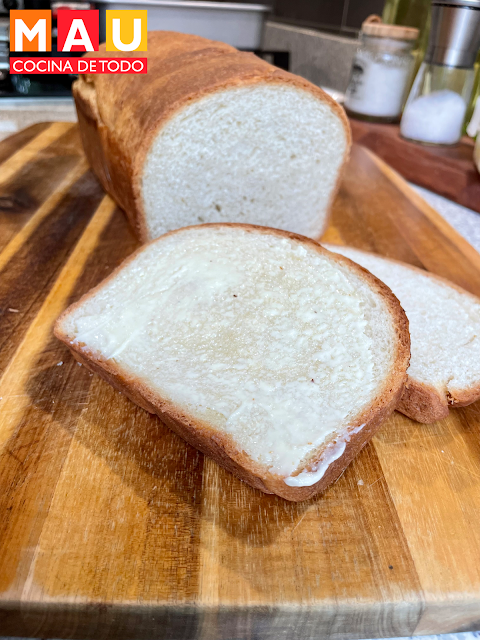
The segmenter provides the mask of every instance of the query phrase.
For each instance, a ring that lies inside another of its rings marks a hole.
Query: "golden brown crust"
[[[464,389],[447,389],[443,394],[433,386],[420,381],[408,375],[404,391],[395,409],[412,419],[422,423],[428,424],[447,417],[449,408],[454,408],[467,406],[480,399],[480,384]],[[436,274],[427,271],[404,262],[352,247],[356,251],[373,255],[428,277],[459,292],[480,304],[480,299],[449,280]],[[325,245],[335,247],[330,242]]]
[[[435,388],[425,384],[408,376],[404,391],[396,407],[397,410],[412,419],[422,423],[428,424],[444,418],[448,416],[448,406],[446,398],[439,393]]]
[[[476,385],[465,389],[449,389],[447,396],[448,405],[453,408],[467,406],[480,399],[480,385]]]
[[[298,241],[332,258],[363,278],[383,298],[392,317],[397,339],[397,348],[391,372],[368,409],[358,416],[346,431],[340,435],[350,437],[343,455],[330,465],[322,479],[312,486],[292,487],[286,485],[282,476],[268,472],[246,454],[238,449],[233,440],[228,434],[220,433],[204,422],[193,417],[151,390],[139,380],[123,371],[114,361],[106,360],[84,346],[73,343],[72,337],[66,334],[62,328],[63,319],[82,304],[109,281],[141,252],[145,246],[133,254],[105,280],[62,313],[55,325],[55,335],[71,349],[75,357],[93,371],[104,378],[142,408],[159,416],[162,421],[178,435],[213,459],[242,480],[266,493],[274,493],[288,500],[301,501],[323,491],[340,476],[344,469],[376,432],[384,420],[394,409],[403,391],[410,354],[410,342],[407,318],[398,301],[388,287],[369,272],[347,258],[330,252],[311,239],[293,233],[251,225],[227,223],[188,227],[184,229],[212,227],[238,227],[250,232],[276,235]],[[320,459],[326,447],[336,437],[332,437],[310,462],[306,470],[311,470]],[[166,236],[184,231],[180,229],[169,233],[152,242],[161,242]],[[355,429],[364,425],[356,434]]]
[[[105,189],[127,213],[141,241],[149,240],[141,194],[141,181],[145,157],[158,131],[176,112],[187,104],[222,89],[258,84],[280,84],[293,86],[307,91],[328,104],[342,121],[347,139],[344,161],[348,158],[351,141],[350,127],[343,109],[326,93],[308,81],[273,66],[252,54],[239,51],[228,45],[194,36],[170,32],[149,32],[148,74],[139,76],[107,74],[81,76],[73,85],[73,90],[84,148],[88,161]],[[85,54],[89,57],[105,57],[105,45],[101,45],[99,51]],[[108,56],[133,57],[134,53],[108,52]],[[339,177],[334,190],[338,189]]]

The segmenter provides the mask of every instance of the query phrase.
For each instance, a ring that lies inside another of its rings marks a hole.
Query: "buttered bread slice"
[[[325,250],[312,240],[287,232],[245,225],[213,224],[172,231],[140,249],[100,285],[68,309],[57,321],[55,334],[73,350],[75,356],[147,410],[158,415],[173,431],[255,488],[293,500],[303,500],[323,490],[341,474],[395,406],[403,390],[409,358],[408,321],[397,300],[384,284],[349,260]]]
[[[370,271],[387,284],[398,298],[409,319],[412,352],[406,388],[397,409],[411,418],[424,423],[429,423],[448,416],[449,407],[465,406],[480,399],[480,299],[442,278],[407,264],[387,259],[377,255],[349,247],[324,245],[329,249],[348,257]]]

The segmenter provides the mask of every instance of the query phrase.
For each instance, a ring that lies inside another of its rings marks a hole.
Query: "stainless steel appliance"
[[[143,9],[148,10],[148,30],[166,30],[197,35],[214,40],[219,40],[241,49],[257,50],[261,49],[264,20],[271,7],[261,4],[250,4],[183,0],[100,0],[95,3],[95,7],[99,9],[100,31],[100,40],[105,41],[105,26],[106,10],[121,9]]]

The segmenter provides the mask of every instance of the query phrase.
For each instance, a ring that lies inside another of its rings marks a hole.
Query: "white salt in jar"
[[[461,136],[468,103],[470,98],[475,73],[473,68],[459,68],[423,62],[417,75],[406,105],[400,127],[401,135],[410,140],[432,144],[449,145],[457,143]]]
[[[353,63],[349,85],[346,92],[345,107],[349,115],[376,122],[394,122],[399,120],[410,84],[415,61],[413,49],[418,36],[418,29],[384,24],[379,16],[371,16],[362,24],[361,43]]]
[[[461,137],[468,104],[470,100],[475,74],[474,63],[480,44],[480,0],[432,0],[431,11],[431,27],[426,54],[413,85],[405,107],[400,127],[401,135],[410,140],[429,144],[450,145],[457,143]]]
[[[467,103],[458,92],[447,89],[441,89],[409,99],[404,112],[401,123],[401,135],[410,140],[432,144],[449,145],[457,143],[461,136],[463,124],[467,107]]]
[[[465,116],[473,85],[475,73],[474,68],[460,68],[430,63],[424,61],[420,68],[407,101],[400,126],[401,135],[406,138],[418,142],[442,145],[451,145],[457,143],[461,137]]]

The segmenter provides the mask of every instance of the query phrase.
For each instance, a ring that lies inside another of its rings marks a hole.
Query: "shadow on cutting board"
[[[58,360],[46,370],[41,364],[38,382],[44,387],[47,381],[48,389],[43,389],[39,399],[36,379],[32,379],[29,391],[33,403],[44,411],[50,412],[61,427],[72,431],[75,439],[90,450],[93,455],[102,458],[123,484],[127,485],[148,504],[149,509],[163,511],[166,504],[182,502],[189,504],[203,518],[212,518],[223,527],[228,535],[240,539],[248,539],[250,544],[257,546],[270,545],[285,528],[292,528],[316,499],[300,503],[289,503],[275,495],[266,495],[248,486],[186,443],[167,428],[157,416],[152,415],[140,408],[97,376],[89,373],[86,368],[77,364],[67,349],[53,337],[45,352],[47,360]],[[214,511],[205,504],[215,502]],[[203,479],[208,464],[208,480]],[[57,398],[52,405],[50,398]]]
[[[36,433],[34,447],[41,461],[63,440],[49,495],[41,495],[47,506],[37,542],[42,551],[35,561],[35,580],[48,595],[71,594],[127,600],[139,597],[148,601],[189,601],[201,591],[201,584],[210,571],[219,576],[223,588],[284,598],[295,587],[291,571],[312,575],[311,598],[337,597],[349,585],[354,593],[361,585],[373,598],[385,590],[392,599],[399,583],[409,599],[419,593],[413,563],[373,444],[366,447],[336,483],[322,495],[302,503],[294,503],[254,490],[215,464],[163,426],[159,419],[139,408],[103,380],[78,365],[66,348],[52,336],[42,355],[27,386]],[[32,475],[29,481],[32,503],[37,504],[44,485]],[[391,428],[391,418],[383,428]],[[12,441],[12,450],[20,448]]]

